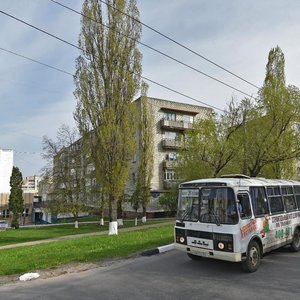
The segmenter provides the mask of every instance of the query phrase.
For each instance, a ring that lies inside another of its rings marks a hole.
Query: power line
[[[141,77],[144,79],[148,81],[166,89],[180,95],[197,102],[203,105],[203,104],[209,107],[217,110],[222,112],[226,112],[226,111],[209,104],[206,103],[197,99],[187,95],[178,91],[168,87],[164,85],[150,79],[146,77]]]
[[[163,33],[156,29],[131,16],[128,14],[120,10],[114,6],[106,2],[106,1],[101,0],[99,1],[108,6],[109,6],[115,10],[123,14],[139,23],[145,27],[158,34],[170,41],[190,52],[194,54],[212,64],[216,66],[226,72],[245,82],[250,85],[258,89],[261,89],[258,86],[245,79],[231,71],[225,68],[197,52],[179,42]],[[60,4],[57,1],[51,0],[50,1]]]
[[[36,60],[23,55],[17,53],[7,49],[0,47],[0,51],[1,50],[14,55],[25,59],[33,62],[47,67],[55,70],[65,74],[69,75],[73,77],[73,74],[56,67],[50,65]]]
[[[173,92],[184,97],[192,100],[208,107],[224,112],[224,110],[209,104],[187,95],[183,93],[171,88],[167,86],[157,82],[149,78],[142,76],[140,77],[143,78],[143,79],[156,85]],[[5,51],[9,53],[20,57],[24,59],[26,59],[30,61],[44,66],[58,71],[61,72],[65,73],[65,74],[73,76],[74,75],[70,73],[52,66],[39,61],[25,56],[20,54],[0,47],[0,49]]]
[[[9,14],[1,10],[0,9],[0,13],[1,13],[11,18],[28,26],[41,32],[58,40],[67,44],[80,50],[82,50],[82,48],[81,48],[76,45],[54,35],[48,32],[33,25],[12,15]]]
[[[34,155],[41,154],[41,152],[35,152],[21,151],[14,151],[14,154],[23,154]]]
[[[225,111],[221,109],[192,97],[178,91],[174,89],[168,87],[151,79],[145,77],[141,75],[139,75],[141,78],[154,84],[164,88],[175,93],[202,104],[202,105],[206,105],[206,106],[223,112]],[[2,13],[26,25],[39,31],[52,37],[73,47],[74,47],[79,50],[84,51],[84,49],[76,45],[56,36],[31,24],[11,15],[0,10],[0,13]],[[53,69],[57,69],[56,68],[36,60],[24,56],[20,54],[13,53],[12,51],[8,51],[8,53],[15,54],[26,59],[28,59],[33,62],[38,63],[45,66],[50,67]],[[70,72],[64,71],[64,73],[68,74]],[[253,96],[248,95],[251,97]]]
[[[71,11],[96,23],[103,25],[103,26],[128,38],[153,51],[186,67],[211,79],[238,92],[252,98],[253,97],[249,94],[229,84],[225,83],[225,82],[214,77],[198,69],[171,56],[140,41],[136,39],[122,33],[116,30],[111,28],[111,27],[92,18],[83,14],[80,12],[72,8],[65,5],[54,0],[49,0],[52,2],[62,7]],[[103,1],[102,1],[100,2],[107,3]],[[137,20],[131,17],[133,19],[137,21]]]

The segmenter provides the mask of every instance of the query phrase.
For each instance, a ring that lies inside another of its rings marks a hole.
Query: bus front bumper
[[[176,243],[175,244],[175,249],[198,256],[205,257],[222,260],[234,262],[241,262],[242,260],[242,254],[240,253],[229,252],[217,251],[209,249],[194,247],[189,246]]]

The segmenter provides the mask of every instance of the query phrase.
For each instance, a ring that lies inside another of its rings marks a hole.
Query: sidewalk
[[[71,235],[63,236],[54,238],[35,241],[21,243],[13,244],[2,246],[1,245],[0,250],[3,249],[15,248],[19,247],[30,246],[40,244],[49,243],[57,241],[60,241],[68,239],[73,239],[87,236],[106,235],[108,234],[108,230],[104,231],[103,231],[88,233],[83,234]],[[147,228],[158,227],[163,226],[161,225],[175,224],[175,221],[167,221],[169,222],[164,222],[155,224],[139,226],[126,228],[118,228],[118,233],[133,231],[142,230]]]

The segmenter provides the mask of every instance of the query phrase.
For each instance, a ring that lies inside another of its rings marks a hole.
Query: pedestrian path
[[[7,249],[20,247],[29,246],[40,244],[50,243],[52,242],[65,240],[70,239],[74,239],[82,237],[91,236],[102,235],[106,235],[108,234],[108,230],[104,231],[103,231],[88,233],[82,234],[70,235],[53,238],[35,241],[33,241],[21,243],[12,244],[8,245],[0,246],[0,250],[3,249]],[[153,224],[140,226],[124,228],[118,228],[118,232],[120,233],[132,231],[142,230],[148,228],[159,227],[163,225],[175,224],[174,223],[174,221],[166,221],[168,222],[164,222]]]

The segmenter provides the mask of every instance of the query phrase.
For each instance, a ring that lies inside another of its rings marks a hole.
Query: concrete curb
[[[162,253],[173,250],[175,248],[174,245],[175,244],[171,244],[167,245],[159,247],[152,249],[146,250],[141,253],[142,256],[149,256],[157,254]]]

